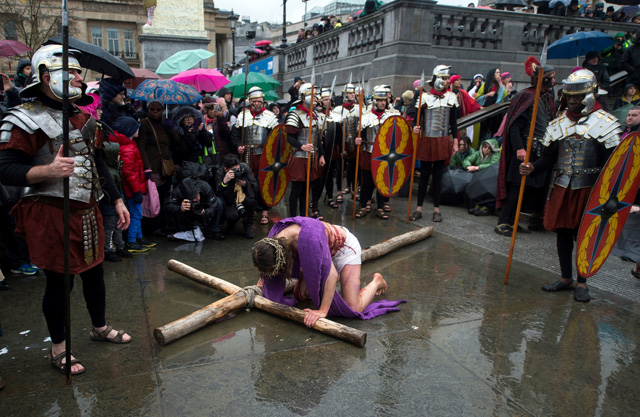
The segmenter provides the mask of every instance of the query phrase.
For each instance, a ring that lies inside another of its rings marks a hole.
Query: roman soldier
[[[320,100],[322,109],[322,113],[325,117],[323,124],[323,144],[325,159],[327,165],[323,171],[322,183],[326,192],[328,206],[332,208],[338,208],[339,204],[333,199],[334,187],[334,176],[336,179],[336,184],[339,189],[340,185],[338,178],[341,179],[341,175],[336,175],[338,169],[340,155],[339,130],[338,125],[333,118],[332,91],[327,88],[323,88],[320,95]]]
[[[291,217],[301,215],[306,212],[305,202],[307,193],[310,191],[306,189],[307,171],[307,163],[311,164],[309,177],[312,198],[311,217],[323,220],[318,207],[318,201],[322,191],[322,168],[325,164],[321,133],[324,116],[314,108],[311,115],[311,100],[316,99],[311,95],[312,84],[306,83],[299,88],[299,100],[293,103],[294,109],[289,112],[285,121],[285,131],[287,135],[287,140],[292,147],[292,157],[289,165],[291,184],[291,188],[289,204]]]
[[[450,160],[453,153],[457,151],[457,134],[456,109],[459,105],[456,94],[449,90],[449,72],[450,66],[439,65],[434,68],[432,78],[429,84],[431,86],[430,90],[423,93],[421,101],[416,103],[416,107],[421,111],[421,126],[414,126],[414,133],[419,135],[416,152],[417,158],[420,162],[420,179],[418,193],[418,199],[416,211],[411,215],[410,220],[414,221],[422,218],[422,207],[426,194],[430,176],[433,175],[432,183],[434,208],[432,218],[435,223],[443,220],[439,209],[441,194],[441,184],[445,165]]]
[[[342,151],[341,156],[345,164],[347,175],[347,185],[345,189],[338,192],[336,202],[341,203],[345,194],[350,192],[354,184],[356,169],[355,163],[356,155],[356,148],[355,141],[357,134],[360,112],[359,105],[356,101],[356,87],[352,84],[347,84],[343,89],[344,100],[342,105],[335,107],[332,112],[332,118],[337,124],[339,135],[338,141]],[[344,173],[341,167],[338,167],[336,182],[342,185],[342,177]]]
[[[51,338],[52,346],[49,352],[49,361],[56,370],[65,373],[65,246],[65,239],[63,231],[64,179],[69,180],[69,269],[72,287],[75,274],[79,274],[83,282],[82,289],[92,324],[91,339],[125,344],[131,341],[130,336],[107,325],[105,317],[106,296],[103,267],[105,237],[102,218],[97,202],[102,198],[113,205],[118,216],[118,228],[126,229],[129,224],[129,214],[104,161],[104,154],[95,148],[96,121],[92,116],[79,110],[77,106],[91,104],[92,98],[84,94],[86,86],[82,83],[79,51],[69,50],[68,65],[69,89],[69,157],[63,156],[63,76],[63,47],[58,45],[48,45],[37,50],[32,57],[33,76],[30,83],[20,93],[21,97],[34,99],[8,111],[0,129],[0,181],[4,184],[24,187],[22,197],[11,212],[17,223],[16,232],[26,239],[31,258],[44,272],[46,284],[43,300],[43,311]],[[85,371],[81,363],[72,357],[70,372],[74,376]]]
[[[531,86],[517,93],[512,100],[506,118],[503,137],[503,144],[498,176],[497,207],[502,207],[497,224],[494,231],[500,235],[511,236],[516,212],[520,186],[522,177],[519,172],[519,165],[525,158],[536,91],[535,85],[541,65],[535,57],[529,57],[525,63],[525,71],[531,80]],[[543,148],[541,143],[549,123],[553,118],[556,112],[555,103],[551,92],[555,83],[555,72],[553,67],[546,65],[544,70],[542,86],[534,129],[532,147],[529,161],[534,162],[541,156]],[[548,184],[549,175],[538,175],[527,178],[525,195],[530,208],[526,210],[536,214],[530,218],[531,229],[541,223],[541,216],[544,208],[545,194]]]
[[[590,299],[585,277],[578,275],[575,287],[572,276],[573,252],[574,241],[593,187],[597,182],[600,172],[611,154],[620,142],[622,130],[617,118],[601,109],[596,95],[607,93],[598,89],[596,77],[591,71],[582,69],[571,74],[563,82],[563,101],[567,109],[549,123],[541,144],[544,148],[542,156],[535,162],[519,166],[522,175],[538,175],[552,169],[555,165],[551,183],[551,191],[545,208],[544,221],[544,228],[557,232],[557,250],[562,277],[554,283],[541,287],[545,291],[574,290],[574,300],[587,303]]]
[[[232,140],[243,161],[249,165],[255,177],[259,178],[260,161],[264,146],[273,128],[279,124],[276,115],[264,107],[264,91],[259,87],[252,87],[248,93],[248,97],[249,107],[242,109],[232,130]],[[260,224],[264,225],[268,223],[268,213],[267,206],[264,202],[260,193],[258,193],[258,205],[262,210]]]
[[[375,187],[375,184],[371,169],[371,158],[376,138],[381,126],[388,117],[394,115],[400,115],[400,113],[389,105],[387,90],[382,86],[375,86],[372,97],[373,101],[373,108],[362,115],[362,126],[361,138],[356,138],[356,145],[363,145],[360,160],[362,183],[360,203],[360,209],[354,217],[361,218],[371,211],[371,201]],[[389,203],[389,198],[383,196],[377,191],[376,201],[378,206],[376,214],[379,218],[385,220],[389,218],[387,213],[391,211]]]

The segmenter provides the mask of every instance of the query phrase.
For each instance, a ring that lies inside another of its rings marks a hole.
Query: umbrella
[[[356,11],[355,11],[350,14],[349,17],[353,18],[354,20],[358,17],[363,13],[363,9],[361,9]]]
[[[195,49],[193,50],[186,50],[180,51],[165,60],[161,62],[156,71],[157,74],[177,74],[181,72],[192,68],[203,60],[214,56],[215,54],[209,51],[202,49]]]
[[[497,192],[497,183],[499,163],[494,163],[494,164],[482,170],[475,172],[471,180],[465,189],[464,193],[469,205],[469,206],[480,205],[495,201]]]
[[[527,5],[525,1],[523,0],[499,0],[494,4],[497,6],[505,6],[522,7],[526,7]]]
[[[561,3],[567,6],[569,5],[571,0],[551,0],[549,4],[550,9],[551,8],[554,8],[557,3]]]
[[[264,91],[273,90],[281,84],[269,76],[258,72],[249,72],[247,78],[247,91],[252,87],[257,86],[263,89]],[[225,86],[231,90],[234,97],[240,97],[244,95],[245,77],[244,73],[234,75],[230,78],[230,82]]]
[[[252,52],[258,54],[264,54],[266,51],[259,49],[255,48],[257,49],[253,49]]]
[[[191,105],[196,103],[202,99],[201,95],[193,86],[182,84],[172,80],[144,80],[136,89],[132,95],[132,98],[148,102],[156,100],[164,104],[170,104]]]
[[[8,57],[12,56],[21,55],[31,50],[31,48],[18,41],[10,40],[0,40],[0,57]]]
[[[267,101],[276,101],[280,99],[280,98],[274,90],[264,90],[264,99]]]
[[[229,83],[229,79],[227,78],[216,69],[211,69],[197,68],[181,72],[170,79],[180,83],[194,86],[198,91],[216,91]]]
[[[136,77],[125,81],[124,85],[128,88],[134,89],[141,84],[144,80],[149,79],[160,79],[162,78],[152,71],[147,69],[141,69],[133,68],[132,70],[135,76]]]
[[[261,40],[257,42],[255,42],[254,46],[264,46],[272,44],[272,41],[268,40]]]
[[[464,170],[449,167],[444,173],[442,179],[441,200],[442,204],[449,205],[458,205],[464,202],[464,191],[475,174]]]
[[[79,62],[82,67],[116,78],[122,81],[136,76],[125,62],[111,54],[101,47],[88,43],[69,36],[69,48],[82,52],[82,56]],[[47,40],[43,45],[55,44],[62,45],[62,36],[57,36]]]
[[[622,5],[636,5],[638,0],[607,0],[607,3],[611,4]]]
[[[639,6],[635,5],[635,1],[634,3],[626,3],[629,4],[634,4],[632,5],[626,6],[617,11],[616,14],[624,17],[626,21],[630,21],[631,18],[640,10]]]
[[[622,124],[626,124],[626,118],[628,113],[630,109],[634,107],[634,105],[629,103],[625,105],[614,110],[609,112],[610,113],[617,118],[620,123]]]
[[[564,36],[549,46],[547,55],[548,59],[562,59],[577,58],[593,51],[599,51],[615,43],[612,36],[599,31],[590,31],[588,32],[579,32]]]

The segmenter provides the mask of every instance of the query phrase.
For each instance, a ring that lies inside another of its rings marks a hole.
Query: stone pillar
[[[141,44],[143,61],[143,67],[154,71],[162,61],[179,51],[191,49],[206,49],[210,42],[204,27],[204,8],[202,0],[157,0],[157,6],[155,10],[152,25],[144,25],[139,39]],[[206,61],[202,62],[203,67],[208,66]]]

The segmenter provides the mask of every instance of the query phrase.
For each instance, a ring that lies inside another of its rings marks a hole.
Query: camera
[[[246,176],[246,172],[243,167],[239,167],[232,170],[234,173],[234,175],[235,179],[240,180],[244,180]]]
[[[200,201],[192,200],[191,205],[191,210],[196,213],[198,214],[201,213],[204,207]]]
[[[237,212],[238,210],[239,217],[244,217],[246,213],[246,209],[243,204],[244,203],[238,203],[236,206]]]

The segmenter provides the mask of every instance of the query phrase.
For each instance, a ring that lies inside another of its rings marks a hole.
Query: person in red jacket
[[[136,120],[130,117],[120,117],[115,124],[115,140],[120,144],[119,153],[120,160],[122,161],[122,182],[130,213],[131,213],[131,223],[128,231],[126,249],[130,252],[144,252],[157,244],[147,240],[142,236],[142,209],[143,195],[147,193],[145,170],[142,159],[135,140],[138,135],[140,125]]]

